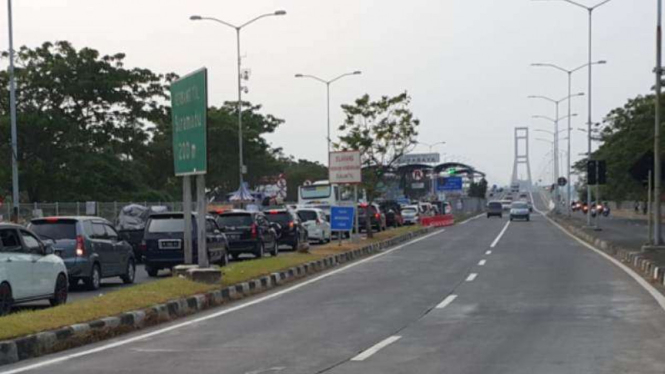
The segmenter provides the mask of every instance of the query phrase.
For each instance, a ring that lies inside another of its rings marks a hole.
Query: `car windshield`
[[[184,221],[181,215],[180,217],[167,217],[151,218],[148,227],[148,233],[163,233],[184,232]]]
[[[501,208],[502,206],[503,205],[499,202],[490,202],[488,205],[489,208]]]
[[[309,210],[298,210],[297,213],[300,219],[305,222],[309,221],[313,221],[317,220],[318,216],[316,212],[317,211]]]
[[[402,213],[412,214],[416,214],[417,213],[417,209],[415,208],[403,208],[402,211]]]
[[[251,226],[253,220],[250,214],[246,214],[240,213],[242,214],[224,214],[217,217],[217,224],[221,227],[234,227]]]
[[[36,220],[30,224],[29,228],[38,235],[41,239],[62,240],[75,240],[77,235],[76,225],[76,221],[72,220],[60,220],[56,221],[40,220]]]
[[[516,209],[528,209],[528,204],[524,202],[516,202],[512,204],[511,208]]]

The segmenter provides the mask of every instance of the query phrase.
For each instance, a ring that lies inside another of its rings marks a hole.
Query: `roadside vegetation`
[[[22,310],[0,318],[0,341],[85,322],[144,308],[176,299],[206,292],[219,288],[219,285],[209,285],[192,282],[181,278],[165,278],[154,282],[137,285],[96,297],[73,302],[59,307],[36,310]],[[372,239],[363,240],[359,243],[344,242],[343,246],[338,246],[338,242],[332,242],[326,245],[317,247],[309,253],[283,253],[279,256],[247,261],[234,262],[223,268],[222,286],[228,286],[283,270],[330,255],[350,251],[365,245],[385,240],[420,229],[420,226],[409,226],[379,233]]]

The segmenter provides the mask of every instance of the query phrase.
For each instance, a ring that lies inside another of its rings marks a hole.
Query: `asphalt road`
[[[446,229],[376,257],[341,268],[293,286],[186,319],[86,347],[1,368],[0,374],[25,372],[44,373],[290,373],[541,373],[663,373],[665,366],[665,312],[643,287],[617,266],[564,234],[535,213],[530,223],[483,217]]]

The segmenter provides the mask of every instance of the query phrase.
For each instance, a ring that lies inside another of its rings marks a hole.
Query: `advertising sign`
[[[463,182],[461,177],[450,177],[446,178],[438,178],[437,189],[439,191],[454,192],[463,190]]]
[[[346,151],[344,152],[331,152],[329,156],[330,165],[329,168],[329,180],[331,184],[357,184],[362,182],[361,164],[360,151]]]
[[[354,207],[350,207],[333,206],[331,209],[331,231],[349,231],[353,230],[355,210]]]
[[[171,84],[172,123],[174,168],[176,176],[205,174],[207,170],[207,70],[203,68],[181,78]]]

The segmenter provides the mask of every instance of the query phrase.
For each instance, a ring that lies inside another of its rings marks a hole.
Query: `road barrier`
[[[426,227],[439,227],[452,226],[454,223],[454,216],[450,214],[446,215],[442,215],[430,217],[425,217],[421,219],[421,224]]]

